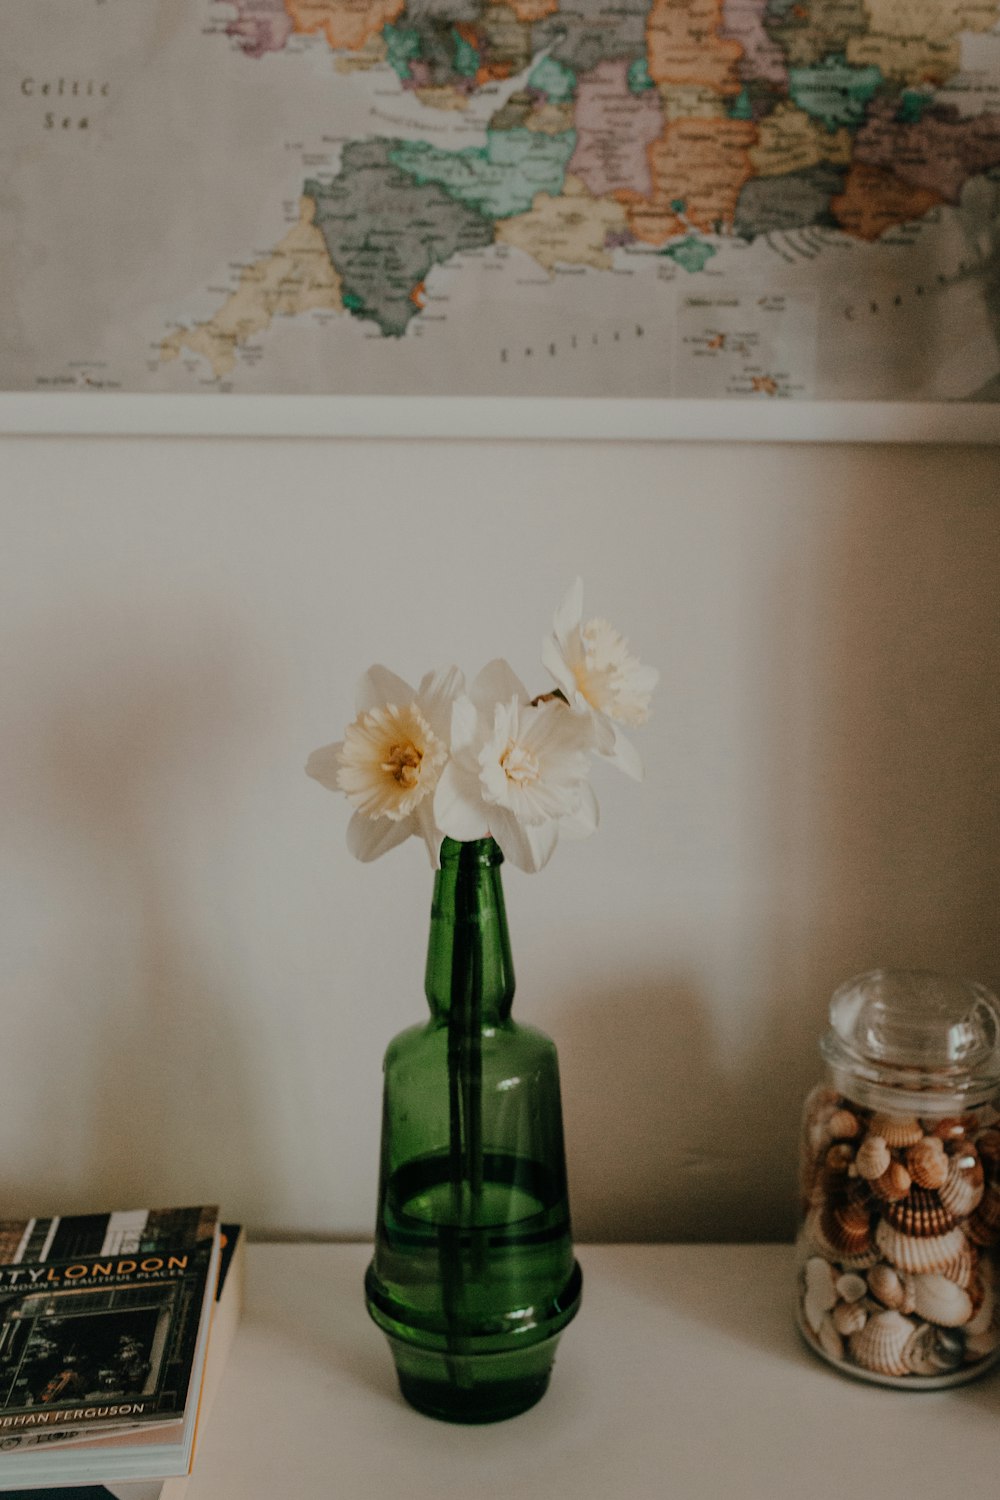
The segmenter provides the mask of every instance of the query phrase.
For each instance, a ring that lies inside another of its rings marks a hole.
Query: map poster
[[[1000,412],[1000,0],[4,0],[0,90],[0,396],[90,404],[113,396],[245,398],[446,399],[653,405],[763,410],[976,408],[979,419]]]

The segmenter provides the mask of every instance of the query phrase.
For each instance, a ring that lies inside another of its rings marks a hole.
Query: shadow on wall
[[[996,588],[1000,567],[1000,513],[995,452],[939,449],[889,456],[878,501],[862,496],[862,475],[830,546],[817,612],[821,645],[813,801],[818,850],[819,916],[812,946],[812,972],[827,985],[874,965],[922,967],[961,973],[996,987],[1000,981],[997,915],[1000,900],[1000,625]],[[952,466],[962,464],[975,477],[954,500]]]
[[[778,1010],[763,1018],[753,1046],[725,1065],[707,1022],[707,1003],[692,982],[644,973],[630,973],[625,992],[620,965],[593,993],[577,996],[559,1044],[564,1076],[573,1078],[564,1100],[574,1223],[579,1239],[600,1242],[763,1240],[788,1237],[792,1230],[795,1204],[789,1202],[789,1172],[774,1168],[783,1158],[783,1109],[775,1107],[776,1055],[780,1042]]]
[[[7,1164],[31,1157],[48,1163],[46,1188],[67,1177],[56,1211],[214,1200],[220,1181],[239,1182],[245,1202],[255,1202],[263,1153],[255,1140],[250,1029],[241,1024],[233,980],[198,942],[197,900],[185,877],[200,842],[226,837],[222,815],[236,742],[244,742],[261,706],[237,686],[242,676],[230,630],[220,619],[179,617],[174,606],[123,620],[98,614],[50,623],[43,638],[22,643],[28,659],[50,666],[52,681],[36,680],[32,743],[23,746],[32,810],[53,825],[54,864],[89,872],[89,891],[72,888],[57,931],[63,945],[87,922],[87,941],[46,970],[50,993],[39,996],[50,1041],[38,1043],[39,1078],[50,1046],[64,1046],[59,1088],[36,1087],[31,1095],[30,1153],[14,1151]],[[36,1184],[9,1176],[3,1184],[5,1211],[39,1212]]]
[[[921,967],[966,974],[997,988],[1000,975],[996,914],[1000,896],[1000,611],[995,600],[1000,554],[995,458],[987,451],[832,449],[840,494],[804,508],[809,525],[789,528],[758,621],[760,808],[752,893],[757,951],[748,957],[745,989],[724,998],[755,1019],[739,1055],[713,1032],[711,1004],[700,974],[673,972],[668,951],[660,971],[650,968],[648,946],[637,969],[623,976],[619,952],[600,983],[559,1010],[574,1221],[581,1240],[777,1240],[793,1236],[797,1215],[798,1132],[802,1101],[823,1070],[817,1047],[832,989],[850,976],[877,966]],[[957,462],[970,470],[960,502],[950,499],[949,474]]]

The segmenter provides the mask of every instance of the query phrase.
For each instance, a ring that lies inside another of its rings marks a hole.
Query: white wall
[[[564,846],[540,876],[505,875],[519,987],[515,1013],[553,1033],[560,1047],[572,1193],[578,1238],[781,1238],[793,1227],[797,1121],[832,986],[875,963],[939,966],[999,983],[997,839],[999,450],[900,447],[10,438],[0,446],[0,650],[2,654],[0,949],[4,987],[0,1041],[0,1214],[212,1199],[256,1230],[368,1235],[374,1210],[381,1052],[392,1033],[419,1018],[431,872],[415,841],[370,867],[355,864],[343,844],[347,805],[303,775],[305,757],[353,717],[353,681],[375,659],[409,677],[454,658],[470,673],[500,653],[533,685],[546,685],[537,651],[555,603],[576,572],[585,576],[588,611],[608,614],[663,675],[654,718],[640,737],[649,773],[641,788],[599,767],[603,827],[589,844]]]

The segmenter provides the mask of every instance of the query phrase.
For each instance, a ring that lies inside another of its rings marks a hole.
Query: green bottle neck
[[[503,855],[491,837],[462,843],[445,838],[434,887],[425,982],[425,991],[434,1019],[478,1015],[482,1026],[496,1025],[506,1020],[510,1013],[515,985],[500,870]]]

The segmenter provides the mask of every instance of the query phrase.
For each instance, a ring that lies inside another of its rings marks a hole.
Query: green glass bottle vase
[[[402,1394],[417,1409],[444,1420],[477,1424],[511,1417],[535,1404],[547,1388],[558,1338],[580,1306],[582,1279],[572,1246],[556,1049],[548,1037],[510,1019],[514,980],[500,873],[502,854],[492,838],[460,843],[445,839],[434,887],[425,988],[431,1019],[398,1035],[386,1050],[379,1200],[374,1255],[365,1280],[367,1310],[389,1339]]]

